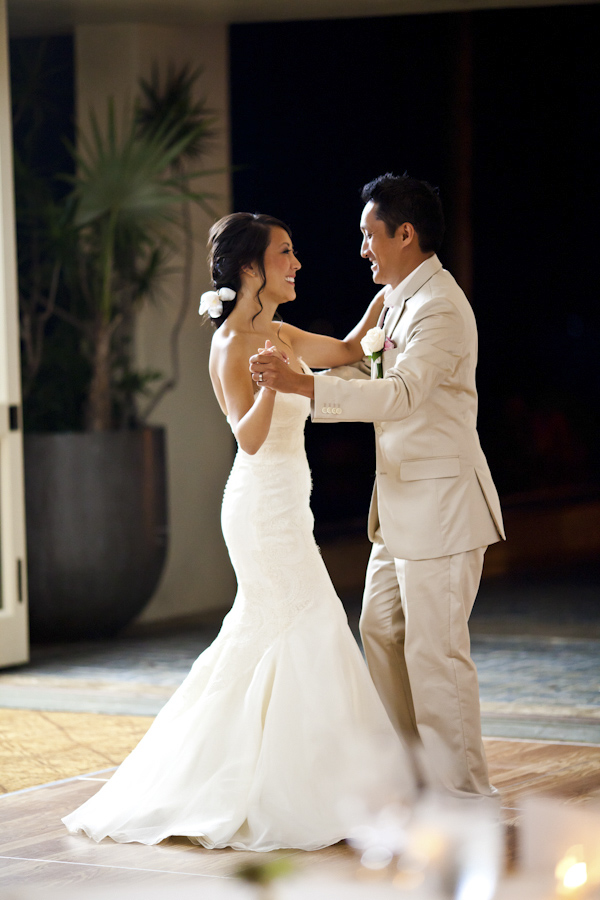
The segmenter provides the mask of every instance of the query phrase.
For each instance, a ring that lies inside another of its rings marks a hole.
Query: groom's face
[[[374,283],[383,285],[390,284],[394,287],[402,280],[401,274],[402,266],[400,255],[402,248],[402,241],[397,230],[393,238],[389,235],[386,224],[376,216],[376,205],[370,200],[363,209],[360,225],[363,236],[361,248],[361,256],[369,260],[371,264],[371,269]]]

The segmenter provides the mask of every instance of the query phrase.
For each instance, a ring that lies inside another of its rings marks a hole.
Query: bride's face
[[[295,299],[295,276],[301,265],[295,255],[291,239],[285,230],[274,226],[271,230],[271,239],[264,256],[264,267],[266,278],[266,284],[261,295],[267,294],[279,303],[289,302]]]

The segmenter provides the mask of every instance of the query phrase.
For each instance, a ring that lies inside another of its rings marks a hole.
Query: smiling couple
[[[70,831],[84,831],[93,838],[154,843],[170,835],[185,835],[202,846],[260,850],[288,847],[316,850],[348,836],[347,801],[363,787],[370,799],[393,797],[410,804],[423,771],[415,772],[414,759],[423,758],[425,778],[456,797],[493,797],[482,743],[477,675],[470,654],[468,620],[479,585],[486,546],[504,537],[499,501],[476,432],[477,333],[473,313],[464,293],[436,257],[445,229],[438,194],[425,182],[385,174],[363,188],[362,256],[370,260],[374,283],[384,286],[345,340],[312,334],[273,319],[278,306],[295,298],[296,259],[289,228],[276,218],[236,212],[211,227],[209,259],[214,290],[204,293],[200,309],[215,325],[209,368],[215,394],[240,446],[224,493],[222,528],[239,586],[236,599],[215,642],[202,654],[141,743],[103,789],[65,821]],[[361,630],[369,671],[358,650],[312,535],[310,475],[304,449],[303,426],[309,413],[315,422],[373,421],[377,453],[376,480],[369,517],[369,537],[374,544],[367,572]]]
[[[474,315],[465,294],[437,257],[445,224],[439,196],[429,185],[411,178],[385,175],[364,186],[361,255],[370,261],[374,283],[386,286],[380,323],[387,345],[371,344],[381,354],[372,366],[371,379],[356,367],[336,368],[316,376],[295,373],[271,352],[251,357],[253,379],[280,392],[292,392],[310,398],[312,422],[373,422],[376,442],[376,478],[367,527],[373,546],[367,573],[360,629],[369,669],[390,719],[405,742],[421,744],[430,770],[453,794],[491,794],[481,735],[478,685],[475,667],[470,657],[468,620],[478,590],[486,547],[505,537],[499,501],[477,434],[477,393],[476,389],[477,333]]]

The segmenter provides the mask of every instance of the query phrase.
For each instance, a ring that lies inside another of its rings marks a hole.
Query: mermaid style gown
[[[238,594],[214,643],[203,652],[139,744],[99,792],[63,820],[71,833],[83,832],[98,842],[109,835],[114,841],[154,844],[171,835],[182,835],[205,847],[265,851],[279,848],[318,849],[345,838],[347,829],[340,812],[340,800],[353,795],[367,772],[372,788],[381,793],[388,790],[389,771],[380,759],[381,740],[391,747],[408,798],[412,787],[408,760],[378,697],[315,542],[309,500],[311,480],[302,437],[310,401],[297,395],[277,394],[268,439],[253,457],[239,449],[225,490],[222,511],[223,532],[238,581]]]

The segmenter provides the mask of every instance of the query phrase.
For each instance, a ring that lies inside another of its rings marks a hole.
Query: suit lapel
[[[391,339],[394,331],[397,326],[405,306],[405,299],[397,306],[391,307],[385,322],[385,332],[387,337]]]
[[[411,299],[436,273],[442,269],[442,265],[435,254],[417,267],[403,282],[386,295],[390,300],[392,296],[397,301],[397,305],[391,306],[385,320],[384,328],[387,337],[391,339],[403,313],[407,299]]]

